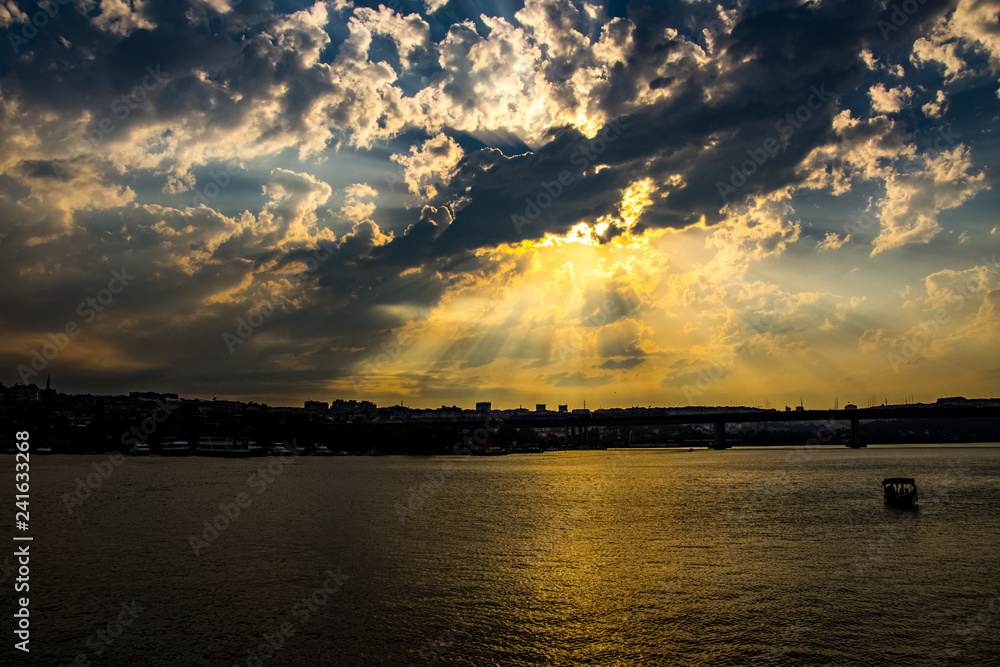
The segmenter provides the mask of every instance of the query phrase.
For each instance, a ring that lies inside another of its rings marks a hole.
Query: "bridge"
[[[519,428],[564,428],[567,442],[588,443],[590,429],[597,427],[660,426],[699,424],[712,424],[714,429],[713,449],[726,449],[726,424],[737,423],[809,422],[846,422],[850,424],[851,436],[848,446],[857,448],[866,446],[861,434],[861,421],[908,419],[950,419],[959,420],[1000,418],[1000,406],[924,406],[889,406],[859,409],[778,411],[774,410],[732,410],[706,409],[702,411],[679,409],[675,412],[642,414],[598,414],[586,412],[560,413],[532,413],[504,418],[494,413],[485,413],[479,418],[454,420],[424,420],[409,422],[439,426],[458,427],[469,430],[486,425],[501,425]]]

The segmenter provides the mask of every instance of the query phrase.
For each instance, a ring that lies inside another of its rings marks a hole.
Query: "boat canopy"
[[[912,478],[906,478],[897,477],[893,478],[887,478],[882,481],[882,485],[895,484],[908,484],[915,485],[915,480]]]

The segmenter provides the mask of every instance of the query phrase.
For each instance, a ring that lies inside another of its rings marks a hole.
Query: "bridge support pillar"
[[[852,415],[850,420],[851,428],[850,442],[848,446],[852,448],[861,448],[867,446],[862,437],[860,431],[860,420],[858,416]]]
[[[724,421],[716,421],[714,424],[714,440],[713,449],[726,449],[725,438],[725,431],[726,425]]]

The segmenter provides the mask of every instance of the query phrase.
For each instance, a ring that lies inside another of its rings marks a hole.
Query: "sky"
[[[825,407],[1000,395],[1000,281],[997,176],[1000,76],[1000,2],[976,0],[717,2],[683,1],[395,0],[391,3],[242,0],[0,0],[0,382],[45,384],[68,393],[163,392],[294,405],[310,400],[354,399],[421,407],[456,405],[603,407],[705,405]]]

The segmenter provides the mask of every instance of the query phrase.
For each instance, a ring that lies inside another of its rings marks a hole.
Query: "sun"
[[[540,376],[590,371],[602,362],[600,349],[610,341],[627,338],[633,349],[652,346],[651,333],[637,318],[640,304],[651,302],[667,270],[667,257],[650,243],[666,232],[660,229],[633,230],[646,209],[653,203],[654,185],[650,178],[633,183],[623,191],[615,212],[590,223],[581,221],[562,235],[548,234],[541,238],[479,250],[483,268],[449,289],[425,318],[408,326],[407,336],[413,341],[407,353],[372,381],[399,395],[411,389],[406,378],[428,378],[434,371],[485,382],[494,377],[510,386],[537,387]]]

